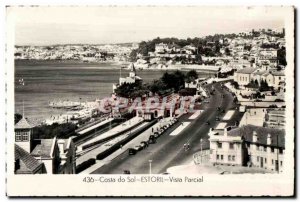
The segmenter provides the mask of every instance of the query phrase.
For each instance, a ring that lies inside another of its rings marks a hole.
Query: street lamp
[[[149,160],[149,173],[151,176],[152,172],[152,166],[151,168],[152,164],[151,166],[152,160]]]
[[[203,139],[201,137],[200,142],[200,152],[201,150],[200,155],[201,163],[202,165],[202,155],[203,157],[202,151],[202,147]]]
[[[202,147],[203,139],[201,137],[200,142],[200,146],[201,148],[200,149],[202,154]]]

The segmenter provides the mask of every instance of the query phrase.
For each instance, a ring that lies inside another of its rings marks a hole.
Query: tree
[[[225,54],[226,56],[230,56],[230,51],[228,47],[226,47],[225,50]]]
[[[14,115],[14,124],[18,123],[22,118],[22,115],[17,113],[15,114]]]
[[[239,84],[235,81],[234,81],[231,83],[235,89],[238,89],[239,88]]]
[[[260,84],[259,91],[263,92],[264,91],[268,91],[273,89],[274,88],[270,87],[266,81],[262,79]]]
[[[194,81],[195,80],[198,78],[198,74],[195,70],[191,70],[188,72],[187,73],[185,77],[185,81],[189,83],[190,82]]]
[[[165,72],[162,77],[161,79],[168,89],[174,89],[175,92],[178,92],[184,85],[185,76],[182,72],[177,70],[176,72],[172,73]]]
[[[151,92],[161,94],[162,91],[166,90],[166,84],[160,79],[158,80],[154,80],[149,87],[149,89]]]
[[[77,128],[77,126],[75,124],[71,123],[65,123],[61,124],[55,123],[51,125],[45,125],[37,126],[33,128],[33,137],[39,139],[51,139],[55,137],[60,138],[68,138],[72,136],[76,136],[75,131]]]
[[[277,53],[277,57],[279,65],[287,66],[285,65],[287,65],[286,58],[286,51],[285,47],[280,47],[282,48],[278,50]]]
[[[137,53],[138,53],[136,49],[132,50],[129,56],[129,58],[130,62],[135,62],[137,59]]]

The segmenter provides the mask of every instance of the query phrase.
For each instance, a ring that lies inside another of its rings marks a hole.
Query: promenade
[[[115,159],[123,153],[128,151],[129,148],[132,148],[140,144],[140,142],[145,141],[147,141],[149,138],[153,133],[152,131],[156,131],[157,128],[163,127],[169,124],[172,119],[171,117],[163,119],[162,120],[158,122],[148,129],[133,139],[121,148],[117,150],[107,157],[102,160],[96,160],[96,164],[93,165],[80,173],[83,174],[90,174],[96,170],[109,163]],[[88,158],[84,158],[87,160],[88,160]],[[111,144],[111,142],[107,143],[110,144]]]
[[[78,151],[81,151],[90,146],[102,140],[109,139],[107,138],[112,137],[123,131],[126,131],[136,126],[143,121],[143,118],[139,117],[135,117],[123,123],[100,135],[96,137],[91,139],[88,141],[82,144],[77,146]]]

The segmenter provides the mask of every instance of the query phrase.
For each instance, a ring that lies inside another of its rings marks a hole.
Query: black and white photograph
[[[26,194],[18,184],[25,179],[66,179],[75,177],[79,183],[109,187],[114,183],[141,183],[159,187],[166,182],[191,191],[187,192],[173,190],[171,195],[212,195],[213,190],[205,193],[192,190],[199,186],[217,186],[216,195],[243,195],[244,188],[240,193],[233,193],[230,186],[246,183],[244,179],[254,180],[246,186],[259,187],[273,179],[284,179],[282,184],[273,185],[265,195],[277,196],[279,188],[287,196],[293,193],[294,171],[294,8],[271,6],[252,7],[158,6],[7,6],[7,13],[7,87],[7,108],[9,112],[7,121],[8,171],[9,192],[13,195]],[[101,194],[88,193],[84,195],[127,195],[138,196],[132,189],[118,194],[113,190]],[[228,186],[214,179],[237,179],[239,184],[228,182]],[[264,195],[254,190],[248,189],[244,195]],[[156,190],[147,194],[154,196],[168,196]],[[44,195],[60,195],[59,190]],[[73,190],[73,195],[82,194],[80,190]]]

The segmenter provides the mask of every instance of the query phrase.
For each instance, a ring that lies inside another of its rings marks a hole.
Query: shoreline
[[[77,60],[22,60],[18,59],[13,61],[15,61],[15,66],[20,66],[24,65],[29,66],[37,66],[44,65],[56,67],[60,65],[62,65],[65,67],[78,67],[82,66],[91,67],[98,67],[102,69],[118,69],[123,66],[122,70],[129,70],[127,66],[131,63],[130,62],[112,61],[103,61],[85,62]],[[170,65],[166,68],[158,68],[157,66],[145,67],[140,67],[136,64],[136,70],[141,71],[145,71],[143,70],[150,71],[174,71],[178,70],[183,71],[195,70],[198,72],[208,73],[215,72],[217,71],[215,67],[191,64],[181,65],[183,64],[179,64],[177,65]],[[105,65],[109,65],[109,67],[105,67]]]

